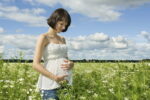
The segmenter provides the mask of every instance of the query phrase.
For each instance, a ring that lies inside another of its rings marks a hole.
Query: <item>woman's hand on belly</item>
[[[61,68],[65,70],[69,70],[73,68],[74,64],[72,61],[68,60],[65,59],[64,62],[64,64],[61,64]]]
[[[68,76],[69,75],[62,75],[60,76],[55,76],[54,80],[59,83],[60,82],[64,80],[64,78]]]

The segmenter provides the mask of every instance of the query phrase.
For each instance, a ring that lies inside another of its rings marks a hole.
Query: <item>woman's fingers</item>
[[[70,61],[66,59],[63,61],[67,63]]]
[[[69,69],[69,65],[67,64],[62,64],[61,68],[63,68],[65,70]]]
[[[61,63],[62,67],[68,66],[68,64],[62,64]]]
[[[65,74],[67,75],[63,75],[63,78],[67,77],[69,75]]]
[[[68,70],[72,68],[72,66],[70,60],[64,60],[65,64],[61,64],[61,68],[65,70]]]
[[[66,74],[61,76],[59,77],[67,77],[69,75]]]
[[[57,75],[57,80],[58,82],[63,80],[65,80],[63,79],[69,75],[64,74],[66,75],[58,76]]]
[[[63,71],[66,71],[70,69],[65,67],[61,69],[65,70]]]

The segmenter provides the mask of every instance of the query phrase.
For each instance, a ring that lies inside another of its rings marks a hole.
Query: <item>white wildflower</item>
[[[25,79],[21,78],[20,77],[19,81],[23,81]]]
[[[114,92],[113,88],[108,90],[112,93],[114,93]]]
[[[31,87],[29,90],[30,91],[32,91]]]
[[[93,71],[91,70],[85,70],[86,73],[91,73]]]
[[[8,80],[5,80],[6,83],[10,83],[12,81]]]
[[[52,98],[49,98],[51,99],[47,99],[50,100],[56,100]]]
[[[7,85],[2,86],[5,88],[6,88],[10,87]]]
[[[30,96],[29,95],[28,100],[32,100],[32,96]]]
[[[0,82],[4,82],[4,80],[0,80]]]
[[[92,93],[92,91],[88,90],[87,89],[87,93]]]
[[[130,100],[126,97],[124,97],[124,100]]]
[[[80,99],[85,100],[86,98],[87,97],[81,96]]]
[[[15,86],[11,85],[10,84],[10,88],[13,88]]]
[[[101,81],[104,83],[108,83],[108,81],[106,80]]]
[[[98,94],[94,93],[93,97],[98,97]]]

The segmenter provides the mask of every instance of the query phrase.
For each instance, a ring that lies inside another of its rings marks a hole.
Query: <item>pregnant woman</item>
[[[40,75],[38,79],[37,86],[40,90],[41,95],[43,100],[47,100],[52,99],[59,100],[59,98],[57,94],[57,91],[60,89],[61,85],[60,83],[64,81],[68,82],[68,85],[72,85],[72,69],[74,65],[74,64],[72,61],[68,60],[68,56],[67,53],[68,50],[65,39],[64,37],[58,35],[58,33],[62,32],[66,32],[71,22],[71,18],[69,14],[65,9],[61,8],[58,9],[57,8],[47,20],[47,22],[50,27],[48,31],[49,32],[44,33],[39,35],[36,45],[35,52],[34,51],[33,67],[36,71],[40,72]],[[44,60],[44,65],[43,65],[40,63],[42,56]]]

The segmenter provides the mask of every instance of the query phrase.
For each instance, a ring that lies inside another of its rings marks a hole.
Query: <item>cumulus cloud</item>
[[[75,13],[81,14],[95,19],[99,21],[114,21],[119,19],[122,14],[122,12],[121,11],[127,8],[137,7],[149,2],[150,2],[150,0],[131,0],[127,2],[128,1],[122,0],[23,0],[23,1],[33,5],[41,5],[41,4],[52,7],[53,6],[57,5],[55,4],[60,4],[64,7],[69,9],[70,12]],[[4,4],[0,3],[0,16],[1,18],[5,18],[16,21],[26,23],[32,26],[40,26],[45,27],[46,25],[46,17],[41,15],[45,13],[46,13],[45,9],[39,8],[25,9],[21,9],[15,6],[11,6],[5,5],[4,1],[6,0],[2,0]],[[13,2],[17,0],[15,0],[7,0],[7,2]]]
[[[40,3],[51,6],[55,5],[58,1],[59,0],[34,0],[39,3]]]
[[[107,48],[111,48],[122,49],[126,49],[128,46],[128,40],[125,38],[121,36],[115,37],[110,37],[106,34],[102,33],[97,33],[99,32],[92,34],[91,34],[87,36],[80,36],[70,39],[71,43],[70,41],[70,45],[71,49],[78,50],[84,50],[82,49],[87,50],[98,49]]]
[[[135,41],[129,40],[125,37],[121,36],[113,37],[111,37],[104,33],[100,33],[96,32],[98,33],[91,34],[87,36],[80,36],[72,38],[69,38],[68,41],[69,48],[71,58],[75,58],[73,57],[80,55],[81,56],[82,54],[82,57],[76,57],[77,59],[81,58],[92,59],[127,59],[132,59],[130,60],[140,59],[149,58],[150,45],[147,43],[142,43],[144,44],[133,42]],[[96,40],[94,36],[99,36],[101,37],[96,37]],[[76,54],[75,55],[75,56],[73,54],[71,54],[72,53]],[[98,40],[100,41],[97,41]],[[142,49],[143,48],[145,49]]]
[[[0,34],[4,32],[4,28],[0,27]]]
[[[89,35],[87,38],[94,41],[105,41],[109,40],[109,39],[108,35],[107,35],[103,33],[96,33]]]
[[[16,59],[17,57],[17,60],[20,56],[21,51],[22,52],[24,59],[32,59],[33,57],[33,50],[32,49],[28,50],[21,50],[18,48],[8,48],[10,49],[6,49],[4,55],[5,53],[4,58],[7,59],[11,59],[15,58]]]
[[[19,29],[21,28],[17,29],[16,30],[17,33],[23,32],[23,29]]]
[[[68,55],[70,59],[117,59],[133,59],[131,60],[140,59],[149,58],[150,44],[148,43],[136,43],[132,41],[127,39],[126,37],[120,36],[115,37],[111,37],[104,33],[100,32],[98,32],[84,36],[72,37],[66,37],[66,41],[68,48]],[[36,41],[38,37],[38,36],[29,35],[21,34],[16,34],[12,35],[1,35],[2,40],[3,44],[5,44],[6,47],[4,51],[5,51],[5,53],[8,58],[10,57],[9,54],[12,56],[18,54],[15,52],[19,51],[23,51],[25,54],[26,59],[33,59],[33,57]],[[12,48],[8,48],[8,47],[12,47]],[[17,48],[15,49],[11,49],[13,48]]]
[[[46,26],[46,17],[40,15],[46,12],[45,10],[41,8],[25,9],[21,9],[15,6],[5,6],[1,4],[0,5],[0,17],[2,18],[6,18],[12,20],[14,20],[20,22],[26,23],[32,26]]]
[[[0,53],[1,55],[4,51],[4,46],[1,46],[0,44]]]
[[[1,2],[14,2],[16,0],[1,0]]]
[[[89,17],[94,18],[100,21],[111,21],[118,20],[122,14],[122,12],[121,11],[127,8],[137,7],[149,2],[150,2],[150,0],[127,0],[129,1],[121,0],[24,0],[31,3],[32,4],[34,3],[39,4],[43,4],[49,6],[53,6],[59,3],[60,4],[63,6],[71,9],[71,12],[79,13],[85,15]]]
[[[16,34],[12,35],[4,35],[3,38],[3,43],[6,44],[14,46],[16,48],[22,49],[23,50],[27,50],[32,48],[33,49],[35,45],[34,42],[35,42],[37,37],[31,35],[19,34]]]
[[[114,48],[123,49],[128,47],[128,43],[127,39],[123,38],[125,37],[119,36],[117,37],[112,37],[112,42],[111,43]]]
[[[22,52],[21,51],[25,53],[25,59],[31,59],[33,57],[33,53],[34,51],[35,45],[37,38],[37,36],[30,35],[20,34],[14,34],[10,35],[1,35],[1,42],[3,42],[3,46],[5,46],[5,48],[4,52],[5,56],[3,57],[8,58],[10,58],[16,56],[18,56],[18,52]]]
[[[150,41],[150,33],[146,31],[141,31],[140,33],[149,43]]]
[[[0,38],[1,36],[0,42],[0,56],[2,54],[4,50],[3,41],[1,35],[2,36],[4,32],[4,28],[0,27]]]

